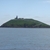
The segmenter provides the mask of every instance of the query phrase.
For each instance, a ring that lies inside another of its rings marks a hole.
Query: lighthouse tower
[[[17,15],[15,19],[18,19],[18,17]]]

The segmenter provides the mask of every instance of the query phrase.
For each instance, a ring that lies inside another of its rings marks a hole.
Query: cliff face
[[[3,27],[16,27],[16,28],[20,27],[23,28],[21,27],[26,28],[50,28],[50,26],[46,24],[36,20],[32,19],[25,19],[21,18],[23,19],[20,18],[18,19],[13,19],[7,22],[0,26]]]

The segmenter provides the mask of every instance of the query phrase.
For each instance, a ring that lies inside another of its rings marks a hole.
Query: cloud
[[[50,1],[45,1],[46,3],[50,3]]]
[[[47,1],[43,1],[43,3],[50,3],[50,0],[45,0]]]

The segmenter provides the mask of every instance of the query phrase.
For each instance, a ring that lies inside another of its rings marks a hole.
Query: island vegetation
[[[44,23],[33,19],[29,19],[19,18],[18,17],[17,15],[15,19],[12,19],[1,25],[1,27],[7,27],[20,28],[50,28],[50,25]]]

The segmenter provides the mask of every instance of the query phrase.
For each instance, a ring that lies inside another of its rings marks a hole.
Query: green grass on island
[[[50,28],[50,25],[44,23],[33,19],[29,19],[19,18],[16,17],[15,19],[12,19],[1,25],[1,27],[9,27],[22,28]]]

